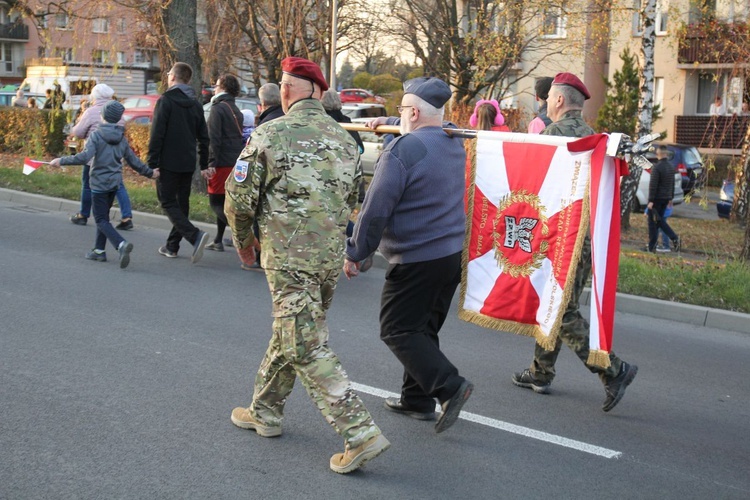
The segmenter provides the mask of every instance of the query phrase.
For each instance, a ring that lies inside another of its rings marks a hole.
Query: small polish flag
[[[49,162],[45,162],[33,160],[28,157],[24,159],[23,171],[24,175],[29,175],[42,165],[45,164],[49,164]]]

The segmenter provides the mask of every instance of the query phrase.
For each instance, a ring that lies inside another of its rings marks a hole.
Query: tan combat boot
[[[372,438],[356,448],[352,449],[346,449],[344,453],[338,453],[333,455],[330,460],[330,467],[333,471],[341,474],[345,474],[354,471],[371,459],[376,457],[390,447],[390,442],[381,434]]]

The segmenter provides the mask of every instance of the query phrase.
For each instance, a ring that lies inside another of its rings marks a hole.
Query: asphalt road
[[[268,440],[233,426],[228,418],[233,407],[250,403],[253,378],[270,336],[270,300],[263,274],[241,271],[234,253],[210,253],[195,266],[185,257],[169,260],[156,253],[167,231],[138,226],[126,235],[135,245],[130,268],[120,271],[113,250],[106,264],[82,259],[93,242],[95,228],[70,225],[65,215],[0,201],[0,499],[55,498],[256,498],[260,499],[595,498],[750,498],[750,411],[747,360],[750,356],[750,335],[618,313],[615,340],[616,352],[641,369],[620,405],[608,414],[599,409],[605,396],[600,382],[567,349],[561,354],[552,394],[544,396],[511,385],[510,374],[528,366],[533,348],[532,339],[486,330],[460,321],[453,313],[444,326],[441,343],[447,355],[477,387],[460,421],[444,434],[435,435],[432,424],[393,414],[383,409],[383,395],[399,391],[401,366],[378,338],[378,305],[384,270],[376,268],[350,282],[342,278],[328,319],[332,345],[393,448],[357,472],[343,477],[328,470],[329,455],[344,449],[341,440],[325,422],[298,383],[287,405],[283,437]]]

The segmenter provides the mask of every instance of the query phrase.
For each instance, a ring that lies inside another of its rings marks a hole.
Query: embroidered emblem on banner
[[[546,213],[539,196],[521,189],[505,196],[499,202],[495,218],[493,222],[493,247],[498,265],[503,271],[514,278],[530,276],[535,270],[540,268],[549,248],[549,244],[545,239],[549,234]]]

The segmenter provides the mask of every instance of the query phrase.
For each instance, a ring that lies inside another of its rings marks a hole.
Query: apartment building
[[[25,80],[31,91],[39,93],[59,82],[71,101],[68,105],[77,106],[82,95],[86,95],[91,86],[99,82],[111,84],[119,95],[143,94],[155,88],[155,82],[160,80],[160,70],[157,52],[142,35],[147,27],[135,17],[132,10],[120,6],[113,2],[89,2],[85,0],[71,0],[58,3],[41,1],[29,4],[29,11],[22,18],[19,12],[13,11],[9,3],[0,1],[0,83],[20,83]]]
[[[7,2],[0,0],[0,87],[7,84],[16,84],[21,82],[25,76],[24,67],[25,48],[29,40],[29,29],[20,15],[12,11],[11,5]]]
[[[741,107],[750,101],[750,65],[747,60],[749,0],[701,0],[697,3],[686,0],[661,0],[657,3],[656,28],[654,97],[662,112],[661,117],[655,121],[653,131],[666,133],[666,140],[697,146],[705,153],[739,155],[740,145],[748,126],[748,117]],[[628,46],[632,53],[638,54],[641,46],[642,22],[636,11],[641,2],[630,0],[627,12],[628,0],[618,6],[624,10],[613,10],[611,30],[610,64],[608,74],[609,80],[622,65],[619,55]],[[721,98],[723,108],[720,115],[710,115],[711,107],[717,97]],[[739,49],[745,44],[745,52]]]

